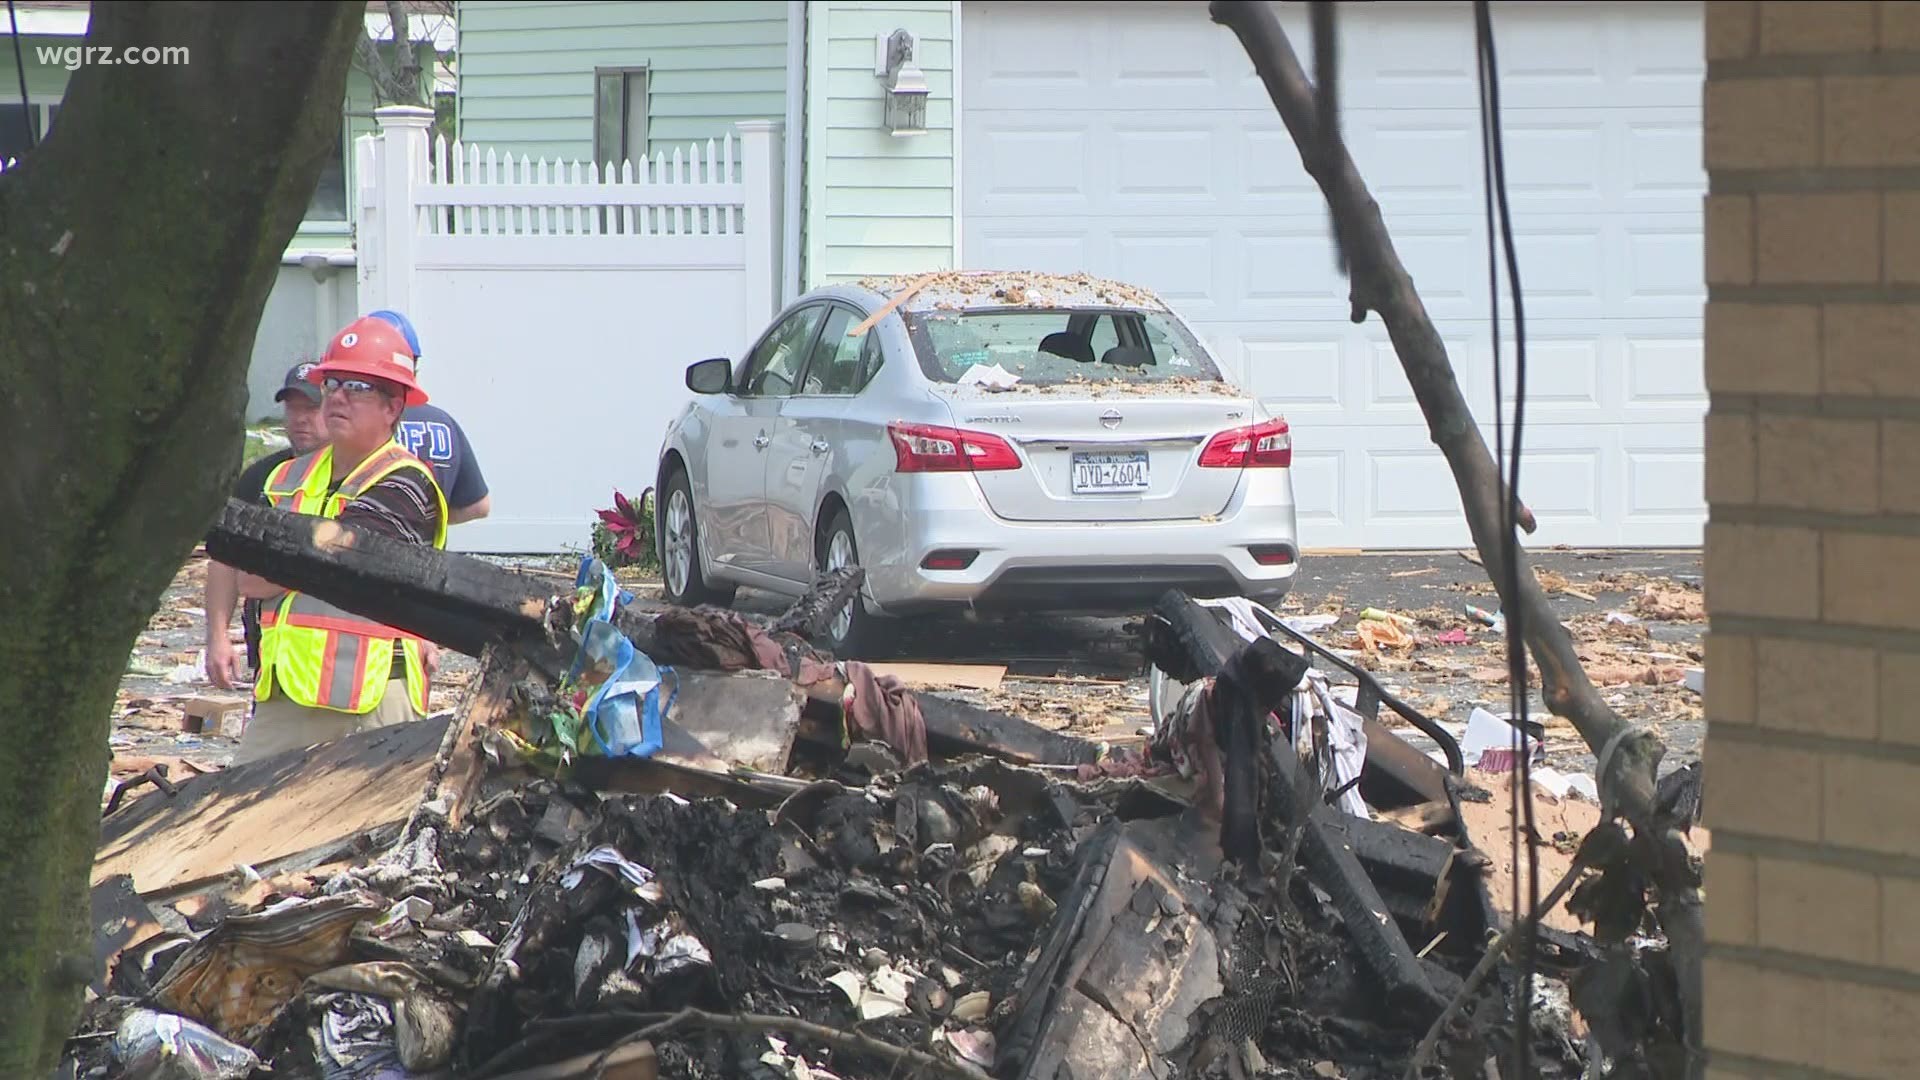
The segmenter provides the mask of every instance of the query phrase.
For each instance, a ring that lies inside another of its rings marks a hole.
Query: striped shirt
[[[431,547],[439,525],[440,510],[427,476],[411,468],[388,475],[343,507],[337,519],[344,524],[360,526],[407,543]],[[336,481],[329,494],[338,489]]]

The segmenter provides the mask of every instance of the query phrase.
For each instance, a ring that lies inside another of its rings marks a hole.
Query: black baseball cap
[[[317,365],[316,361],[304,361],[291,368],[287,373],[283,387],[274,395],[275,403],[282,402],[289,392],[296,391],[303,393],[313,404],[318,405],[323,401],[323,389],[315,383],[308,381],[307,375]]]

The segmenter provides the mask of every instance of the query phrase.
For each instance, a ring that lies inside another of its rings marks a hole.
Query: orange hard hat
[[[328,345],[320,362],[307,373],[308,381],[319,384],[329,375],[356,374],[389,381],[405,388],[405,404],[410,407],[427,403],[429,395],[417,384],[415,372],[417,359],[402,333],[390,323],[377,317],[368,316],[360,318],[335,335]]]

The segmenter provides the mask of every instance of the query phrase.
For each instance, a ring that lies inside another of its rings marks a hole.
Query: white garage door
[[[1149,285],[1193,321],[1230,369],[1291,420],[1305,546],[1428,547],[1469,543],[1455,484],[1429,434],[1378,318],[1351,325],[1322,201],[1236,38],[1196,3],[967,3],[962,6],[960,192],[963,265],[1097,272]],[[1697,4],[1495,4],[1509,183],[1527,311],[1529,374],[1522,494],[1541,522],[1529,545],[1698,545],[1703,525],[1702,212],[1702,14]],[[1345,134],[1493,447],[1493,381],[1477,96],[1470,7],[1451,3],[1341,4],[1341,88]],[[1297,52],[1312,71],[1302,4],[1282,6]],[[1513,391],[1511,330],[1503,333],[1507,394]]]

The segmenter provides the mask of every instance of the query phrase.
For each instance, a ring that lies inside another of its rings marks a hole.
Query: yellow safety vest
[[[428,683],[418,637],[355,614],[303,593],[291,590],[261,603],[260,671],[254,699],[267,701],[276,684],[283,696],[296,704],[364,715],[379,706],[391,677],[394,641],[401,641],[409,696],[419,714],[428,712]],[[263,492],[273,507],[333,519],[346,505],[389,474],[412,467],[424,473],[440,507],[434,548],[445,549],[448,513],[445,498],[427,465],[391,439],[353,470],[331,495],[327,490],[332,471],[332,446],[280,464],[267,478]]]

